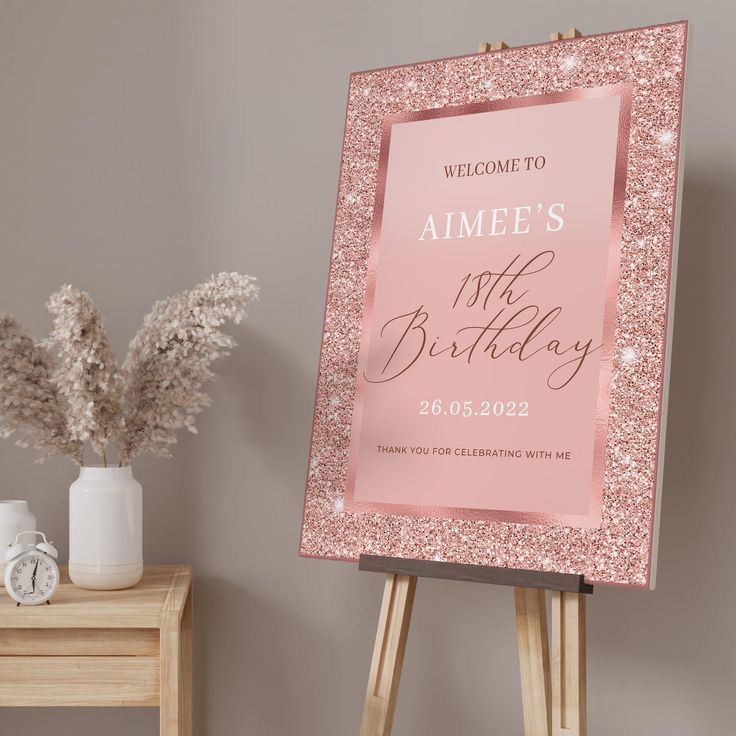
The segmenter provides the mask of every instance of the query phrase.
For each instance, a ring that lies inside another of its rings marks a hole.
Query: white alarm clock
[[[56,590],[60,579],[58,566],[54,560],[59,556],[57,551],[42,532],[22,532],[17,535],[14,542],[5,552],[6,569],[4,579],[6,590],[18,605],[36,605],[48,603]],[[31,535],[42,536],[43,542],[29,543],[18,542],[22,536]]]

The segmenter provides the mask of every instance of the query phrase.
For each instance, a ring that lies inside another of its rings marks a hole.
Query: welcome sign
[[[353,560],[364,553],[585,574],[590,581],[651,587],[662,447],[681,106],[686,24],[662,26],[352,75],[301,547],[304,555]]]

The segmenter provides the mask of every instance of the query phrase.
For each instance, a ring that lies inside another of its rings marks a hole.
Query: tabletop
[[[192,570],[190,565],[146,565],[140,582],[133,588],[115,591],[97,591],[82,589],[70,583],[66,567],[60,566],[61,582],[49,605],[17,607],[4,588],[0,588],[0,629],[102,628],[151,629],[160,628],[163,617],[181,616],[191,584]]]

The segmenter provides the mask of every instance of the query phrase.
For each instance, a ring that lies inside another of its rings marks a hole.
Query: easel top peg
[[[550,42],[566,40],[582,37],[582,32],[575,27],[571,27],[566,32],[552,32],[550,35]],[[510,48],[509,46],[505,41],[484,42],[479,43],[478,53],[483,53],[497,51]]]
[[[582,36],[582,34],[576,27],[572,27],[563,33],[558,32],[554,32],[550,34],[550,41],[554,42],[555,41],[578,38]]]
[[[479,45],[479,52],[482,53],[501,50],[509,48],[508,44],[503,41],[497,41],[495,42],[481,42]]]

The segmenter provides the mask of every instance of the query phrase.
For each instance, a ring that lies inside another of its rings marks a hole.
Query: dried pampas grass
[[[107,463],[107,448],[112,442],[118,445],[121,465],[144,452],[168,458],[178,430],[185,428],[195,433],[195,416],[210,404],[210,398],[201,388],[214,377],[210,362],[227,354],[237,343],[220,328],[227,322],[239,323],[245,315],[245,307],[259,295],[254,277],[232,273],[222,273],[188,291],[156,303],[131,343],[122,368],[117,367],[101,316],[89,295],[66,284],[50,297],[47,307],[54,318],[52,331],[45,345],[36,342],[11,315],[0,313],[0,435],[20,434],[16,444],[37,449],[41,460],[62,454],[83,465],[85,443]],[[48,348],[54,348],[56,360]]]

